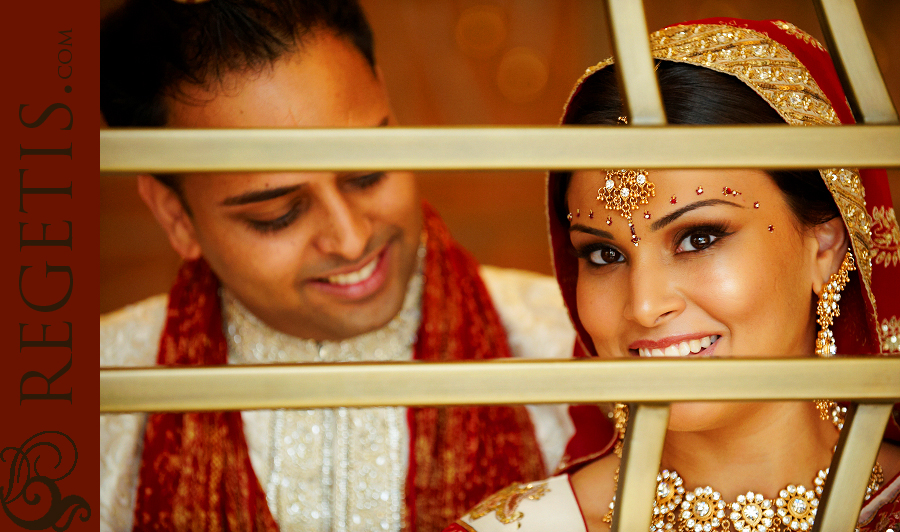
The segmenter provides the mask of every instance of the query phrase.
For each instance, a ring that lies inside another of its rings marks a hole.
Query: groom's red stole
[[[210,413],[150,414],[146,428],[135,509],[134,530],[170,530],[254,532],[279,530],[267,506],[265,495],[251,465],[239,411]],[[545,473],[531,423],[525,407],[458,407],[450,408],[410,408],[408,412],[411,450],[405,497],[404,531],[439,530],[488,495],[515,481],[541,478]],[[427,248],[421,322],[414,351],[415,360],[466,360],[510,357],[505,331],[471,256],[453,240],[437,214],[427,203],[424,207]],[[217,280],[203,259],[183,264],[170,294],[167,318],[160,342],[159,365],[217,365],[227,363],[227,344],[223,333]]]

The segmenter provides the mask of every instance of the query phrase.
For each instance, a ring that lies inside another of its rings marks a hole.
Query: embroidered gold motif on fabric
[[[879,332],[881,343],[883,353],[900,353],[900,320],[897,316],[893,316],[888,319],[883,320],[879,328]]]
[[[497,492],[480,503],[469,512],[471,519],[476,520],[492,512],[501,523],[508,524],[519,521],[525,516],[522,512],[517,511],[519,505],[524,499],[538,500],[550,491],[545,481],[538,484],[530,483],[526,484],[514,484]]]
[[[900,265],[900,231],[895,212],[893,208],[882,207],[873,207],[872,214],[872,231],[873,244],[872,259],[875,264],[882,264],[886,267]]]
[[[823,51],[827,51],[825,47],[817,40],[809,34],[804,31],[793,24],[785,21],[776,20],[772,23],[786,32]]]

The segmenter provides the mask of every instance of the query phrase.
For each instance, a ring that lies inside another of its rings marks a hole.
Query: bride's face
[[[578,255],[577,307],[582,322],[601,357],[784,357],[813,355],[815,342],[815,318],[812,309],[817,238],[797,223],[780,190],[766,173],[756,170],[650,170],[647,178],[655,185],[655,196],[632,212],[635,236],[641,240],[635,247],[627,220],[596,197],[608,179],[605,171],[581,171],[574,174],[566,197],[572,214],[570,239]]]

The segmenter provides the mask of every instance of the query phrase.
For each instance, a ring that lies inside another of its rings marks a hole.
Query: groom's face
[[[341,340],[376,329],[390,321],[402,307],[407,285],[415,269],[422,228],[421,208],[412,174],[405,172],[241,172],[180,175],[182,199],[188,210],[169,233],[175,247],[185,258],[204,257],[224,284],[251,311],[270,326],[291,335],[318,340]],[[347,41],[322,31],[308,40],[298,52],[286,55],[257,75],[233,75],[212,91],[187,86],[189,99],[170,101],[169,127],[191,128],[292,127],[373,127],[390,125],[393,120],[383,82],[359,52]]]

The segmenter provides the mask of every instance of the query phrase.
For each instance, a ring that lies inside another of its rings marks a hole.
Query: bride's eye
[[[615,248],[607,246],[605,246],[592,250],[588,255],[588,260],[595,265],[605,265],[623,261],[624,259],[623,255]]]
[[[679,251],[699,251],[708,248],[719,237],[708,233],[693,233],[683,239],[679,245]]]

